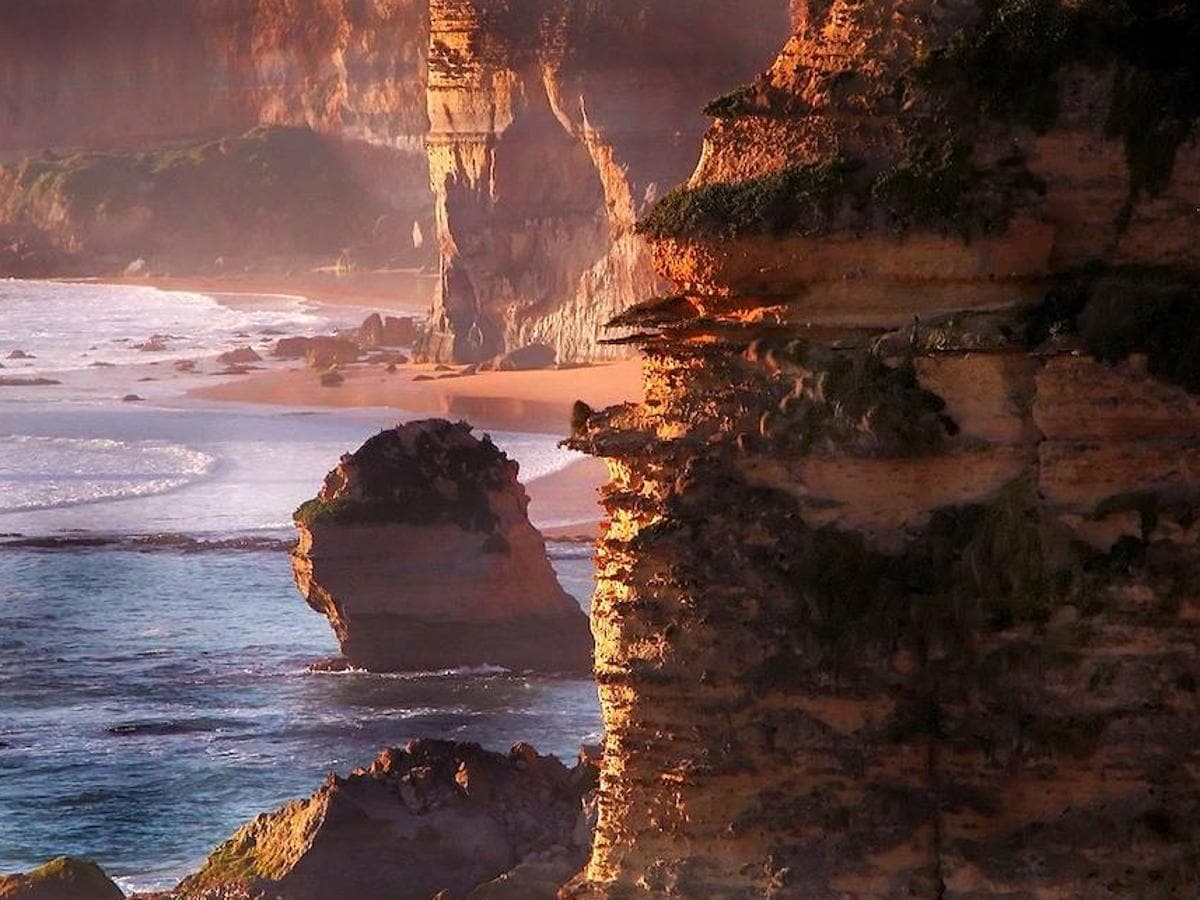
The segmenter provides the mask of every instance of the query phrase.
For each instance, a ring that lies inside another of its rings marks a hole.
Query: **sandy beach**
[[[570,408],[579,399],[597,408],[641,397],[640,361],[625,361],[569,369],[514,372],[486,372],[460,376],[428,365],[406,365],[389,374],[382,366],[362,364],[341,369],[346,381],[338,387],[322,387],[319,372],[301,367],[257,373],[188,391],[190,401],[265,404],[283,407],[388,408],[452,419],[464,419],[480,429],[546,433],[565,437],[569,431]],[[548,537],[560,540],[592,540],[598,532],[600,513],[596,500],[597,489],[607,480],[607,469],[601,461],[586,458],[548,476],[525,483],[531,499],[530,514],[535,523],[568,522],[573,524],[543,528]],[[432,380],[413,380],[422,375]]]
[[[321,386],[320,372],[300,366],[255,373],[226,382],[192,389],[186,395],[195,400],[326,408],[385,407],[450,418],[464,418],[479,427],[567,436],[571,406],[578,399],[598,408],[641,397],[640,364],[636,359],[576,368],[509,372],[486,372],[464,375],[427,365],[401,365],[391,374],[381,365],[360,364],[339,369],[346,381],[336,387]]]

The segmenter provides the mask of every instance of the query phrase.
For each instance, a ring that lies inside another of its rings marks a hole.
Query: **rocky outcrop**
[[[1196,445],[1200,444],[1200,382],[1190,349],[1200,331],[1200,145],[1195,138],[1197,13],[1185,3],[905,2],[803,3],[800,29],[767,74],[721,99],[695,176],[645,217],[659,272],[681,286],[678,295],[645,301],[619,319],[644,349],[646,401],[578,417],[574,445],[608,459],[612,473],[592,616],[606,739],[597,833],[589,865],[566,893],[573,897],[1193,897],[1197,891],[1198,642]]]
[[[414,740],[402,749],[385,749],[371,766],[343,778],[332,775],[315,795],[254,819],[212,853],[200,871],[184,880],[175,891],[180,898],[248,895],[286,900],[328,900],[335,897],[392,898],[396,900],[428,900],[441,892],[477,900],[553,900],[557,887],[578,869],[586,856],[591,830],[590,802],[596,779],[595,765],[583,760],[573,770],[521,743],[506,754],[487,752],[476,745]]]
[[[295,511],[301,540],[292,557],[296,583],[311,607],[327,616],[349,664],[377,671],[428,670],[487,664],[546,671],[580,671],[590,666],[592,644],[586,616],[560,586],[546,556],[544,540],[527,517],[528,497],[517,479],[518,467],[487,438],[475,439],[468,424],[425,419],[402,425],[374,436],[330,472],[319,495]]]
[[[679,181],[694,164],[696,144],[705,124],[699,106],[722,86],[747,77],[777,50],[787,33],[787,0],[685,0],[668,4],[615,0],[584,4],[557,0],[432,0],[428,95],[430,172],[436,200],[441,281],[422,354],[429,360],[476,363],[529,344],[547,343],[565,363],[613,354],[598,343],[599,325],[638,298],[650,294],[657,283],[642,241],[633,234],[634,220],[657,191]]]
[[[126,896],[95,862],[63,856],[55,859],[27,873],[11,875],[0,875],[0,899],[5,900],[122,900]]]

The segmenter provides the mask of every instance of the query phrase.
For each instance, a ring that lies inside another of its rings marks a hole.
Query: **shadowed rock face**
[[[544,539],[527,518],[528,497],[517,479],[518,467],[487,439],[476,440],[467,424],[425,419],[403,425],[373,437],[330,472],[319,495],[295,512],[301,541],[291,557],[297,585],[311,607],[328,617],[348,663],[377,671],[424,670],[483,664],[547,671],[581,671],[591,660],[591,639],[586,616],[560,586],[546,556]]]
[[[688,173],[705,123],[699,107],[722,86],[746,78],[777,50],[788,32],[786,0],[685,0],[668,4],[626,0],[585,3],[545,0],[432,0],[428,97],[430,170],[435,197],[443,276],[422,353],[432,361],[479,362],[532,343],[548,343],[565,363],[619,353],[598,344],[599,326],[637,298],[652,292],[657,283],[643,242],[633,234],[633,225],[647,201]]]
[[[647,401],[599,412],[579,422],[574,445],[608,459],[612,473],[592,616],[606,739],[598,829],[589,866],[567,892],[572,897],[1193,897],[1200,888],[1197,669],[1200,382],[1193,362],[1200,288],[1200,146],[1195,139],[1194,54],[1174,54],[1172,34],[1197,35],[1196,12],[1180,4],[1145,4],[1130,18],[1106,19],[1116,4],[851,2],[807,3],[798,32],[766,75],[725,99],[692,181],[646,217],[659,273],[683,286],[678,295],[635,306],[617,324],[641,332]],[[1130,86],[1166,80],[1187,90],[1157,102],[1138,128],[1122,118]],[[1184,137],[1149,160],[1138,129]],[[1140,48],[1151,37],[1163,48],[1151,72]]]
[[[202,869],[179,884],[175,895],[186,898],[241,896],[291,900],[324,900],[332,897],[395,898],[399,900],[426,900],[444,889],[459,897],[552,900],[558,883],[568,878],[584,861],[590,830],[588,806],[597,779],[595,765],[584,761],[572,769],[522,743],[506,754],[487,752],[476,745],[414,740],[402,749],[385,749],[371,766],[343,778],[331,775],[324,786],[306,800],[296,801],[250,822],[212,853]]]

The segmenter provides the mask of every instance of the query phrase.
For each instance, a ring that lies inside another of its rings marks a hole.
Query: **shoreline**
[[[186,402],[229,403],[307,409],[377,408],[468,419],[477,428],[553,435],[562,438],[569,436],[571,408],[578,399],[597,409],[641,398],[641,361],[631,359],[571,368],[504,372],[498,371],[458,374],[462,370],[440,371],[434,364],[402,364],[391,374],[378,364],[358,363],[338,369],[345,381],[334,388],[321,385],[321,371],[299,367],[258,371],[184,391],[183,398]]]
[[[256,341],[252,343],[267,360],[262,367],[238,374],[211,371],[217,355],[198,357],[196,371],[175,369],[168,361],[153,358],[97,369],[75,370],[71,379],[86,397],[110,397],[114,405],[124,394],[145,393],[148,406],[180,411],[236,412],[237,407],[268,414],[294,412],[329,414],[393,410],[403,418],[439,417],[466,420],[479,431],[503,431],[562,439],[570,433],[571,408],[578,399],[597,409],[642,397],[641,363],[636,359],[559,369],[468,373],[469,368],[404,363],[390,373],[378,362],[358,362],[338,369],[345,381],[335,387],[322,386],[320,372],[293,361],[275,360]],[[596,540],[602,517],[596,494],[609,477],[602,461],[580,458],[552,473],[524,482],[530,501],[530,518],[549,541],[585,543]],[[204,295],[227,307],[269,309],[299,301],[311,304],[330,331],[346,320],[349,307],[297,292],[297,283],[247,283],[226,278],[186,283],[181,279],[51,279],[63,283],[135,285]],[[255,287],[254,291],[239,292],[231,289]],[[373,307],[355,306],[356,313]]]
[[[415,269],[397,269],[339,274],[322,271],[308,271],[297,274],[252,274],[213,276],[174,276],[164,275],[130,276],[120,274],[76,277],[52,277],[45,280],[57,282],[151,287],[166,291],[199,293],[224,303],[224,298],[253,297],[272,297],[302,299],[321,306],[375,310],[380,312],[426,317],[430,310],[438,276]]]

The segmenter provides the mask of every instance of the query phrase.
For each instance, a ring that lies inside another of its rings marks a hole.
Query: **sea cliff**
[[[1200,293],[1200,146],[1195,139],[1197,14],[1185,5],[1033,2],[832,2],[801,5],[796,33],[767,73],[713,103],[719,113],[694,176],[642,219],[659,274],[679,287],[618,317],[644,351],[646,400],[580,417],[573,444],[610,461],[593,626],[607,740],[592,860],[568,896],[806,897],[1192,896],[1200,884],[1195,855],[1197,701],[1196,476],[1200,415],[1193,358]]]
[[[384,0],[380,2],[207,0],[161,3],[150,0],[31,0],[6,9],[0,39],[0,263],[0,271],[21,275],[112,273],[138,257],[174,273],[302,264],[337,264],[344,248],[376,241],[389,247],[341,260],[342,264],[422,264],[430,261],[412,237],[432,231],[432,206],[425,152],[425,59],[429,15],[424,0]],[[275,146],[258,147],[255,159],[228,158],[197,175],[178,163],[262,126],[293,129],[305,149],[274,154]],[[323,210],[342,233],[310,246],[269,239],[275,227],[302,232],[314,209]],[[313,198],[297,156],[322,156],[326,180],[344,187],[335,198]],[[112,217],[102,247],[69,239]],[[373,217],[365,225],[343,207],[353,202]],[[309,200],[302,215],[287,207],[289,194]],[[246,193],[264,207],[244,209],[236,199]],[[244,240],[219,241],[231,230],[236,237],[255,237],[243,253]],[[156,198],[173,207],[173,216],[154,209]]]
[[[723,85],[748,77],[779,48],[788,31],[788,6],[783,0],[689,0],[668,4],[615,0],[584,4],[553,0],[432,0],[430,8],[429,92],[429,164],[436,205],[442,276],[422,353],[430,360],[472,363],[533,343],[552,346],[561,362],[600,358],[622,352],[599,344],[601,324],[658,285],[645,245],[632,228],[645,205],[689,172],[706,122],[699,109]]]

